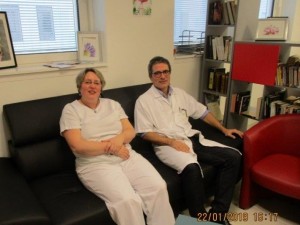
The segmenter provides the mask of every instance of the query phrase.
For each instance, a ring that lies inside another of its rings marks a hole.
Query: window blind
[[[5,11],[7,14],[9,24],[14,48],[16,54],[23,54],[46,53],[56,52],[77,51],[77,41],[78,21],[77,0],[0,0],[0,11]]]
[[[185,35],[189,33],[183,31],[199,31],[197,32],[192,32],[193,37],[192,37],[194,42],[198,42],[199,44],[199,39],[198,39],[201,31],[203,32],[205,31],[206,21],[207,4],[207,0],[175,0],[175,16],[174,21],[175,19],[174,26],[174,40],[175,44],[177,43],[181,43],[182,39],[181,35]]]

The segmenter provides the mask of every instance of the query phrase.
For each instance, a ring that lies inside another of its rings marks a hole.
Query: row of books
[[[209,8],[209,19],[208,24],[215,25],[223,24],[230,25],[234,25],[236,22],[237,17],[236,10],[237,12],[236,7],[235,0],[226,0],[220,1],[222,0],[217,0],[215,1],[210,3]]]
[[[283,64],[284,63],[279,63],[277,68],[276,81],[276,85],[280,86],[284,86],[291,87],[300,88],[300,73],[299,64],[298,66]]]
[[[285,92],[274,93],[264,96],[257,98],[256,106],[255,110],[251,111],[250,107],[249,107],[251,95],[250,91],[243,91],[245,92],[236,93],[232,95],[231,103],[230,112],[235,113],[241,114],[257,120],[265,119],[274,116],[282,114],[293,114],[295,113],[300,114],[300,97],[291,96],[285,99]]]
[[[212,67],[208,69],[208,90],[210,90],[214,91],[224,94],[228,93],[227,92],[229,76],[229,72],[228,71],[227,73],[225,68],[218,68]]]
[[[300,113],[300,97],[290,96],[287,98],[285,98],[285,91],[283,92],[274,93],[261,97],[259,108],[260,114],[258,119],[263,119],[271,117],[276,115],[283,114]]]
[[[230,36],[221,36],[213,35],[209,35],[205,38],[207,38],[206,47],[206,58],[209,59],[220,60],[225,61],[229,61],[230,58],[231,60],[232,48],[232,37]]]

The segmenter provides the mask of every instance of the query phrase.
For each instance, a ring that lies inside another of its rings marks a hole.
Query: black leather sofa
[[[3,105],[4,120],[9,131],[8,145],[11,154],[11,158],[0,158],[0,225],[7,225],[110,225],[114,224],[103,201],[95,196],[86,189],[77,178],[74,167],[74,157],[65,141],[59,134],[59,120],[62,109],[66,103],[70,102],[77,98],[77,94],[66,95]],[[137,136],[131,143],[134,149],[148,159],[160,173],[167,183],[170,200],[175,216],[186,208],[181,190],[181,185],[179,177],[175,171],[169,168],[159,161],[154,152],[150,143],[143,140]],[[141,84],[132,86],[105,90],[102,96],[119,101],[129,117],[130,121],[133,122],[134,105],[137,97],[148,89],[151,84]],[[226,137],[221,133],[200,120],[191,120],[194,127],[201,130],[206,137],[237,148],[242,149],[242,140],[238,138],[234,140]],[[204,172],[206,190],[212,190],[214,186],[215,170],[212,166],[202,164]],[[207,196],[212,195],[208,191]]]

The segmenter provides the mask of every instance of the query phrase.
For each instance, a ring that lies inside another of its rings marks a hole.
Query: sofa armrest
[[[0,225],[32,225],[34,224],[45,225],[51,224],[49,219],[47,215],[38,202],[31,190],[24,177],[18,172],[10,158],[0,158],[0,179],[1,183],[0,188]]]

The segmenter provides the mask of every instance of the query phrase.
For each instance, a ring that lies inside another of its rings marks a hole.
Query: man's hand
[[[189,146],[184,143],[184,142],[180,140],[172,139],[172,141],[170,143],[170,147],[171,147],[177,150],[178,151],[186,152],[186,153],[190,152],[190,150]]]
[[[226,136],[230,137],[234,139],[237,137],[233,134],[237,134],[239,137],[243,138],[243,132],[240,131],[236,129],[225,129],[224,132],[225,136]]]

